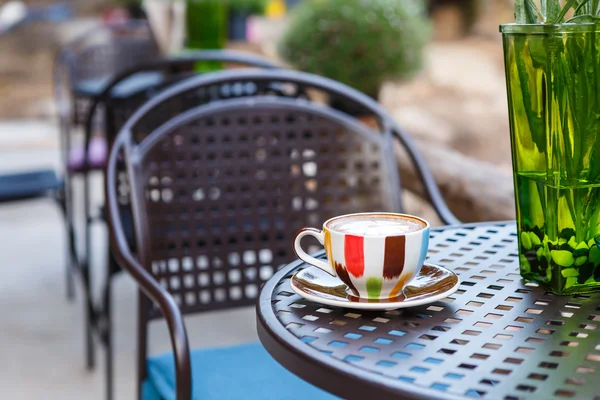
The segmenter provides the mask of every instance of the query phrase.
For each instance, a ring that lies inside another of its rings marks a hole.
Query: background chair
[[[411,157],[418,159],[411,141],[372,100],[338,83],[306,74],[284,71],[240,71],[217,73],[191,79],[165,91],[140,109],[119,134],[109,161],[106,181],[112,244],[119,261],[133,276],[155,305],[141,295],[139,312],[140,346],[138,364],[140,382],[165,398],[188,398],[191,378],[189,349],[181,314],[252,304],[257,296],[260,283],[269,278],[276,269],[293,258],[290,242],[298,228],[308,225],[316,225],[333,215],[366,210],[401,211],[400,184],[392,148],[394,136],[403,138]],[[244,87],[251,79],[257,88],[277,82],[290,93],[301,87],[326,89],[332,94],[358,104],[378,117],[382,130],[377,131],[338,111],[304,100],[254,96],[247,99],[224,100],[206,105],[176,117],[140,140],[136,140],[136,126],[148,116],[163,118],[169,116],[155,111],[202,88],[234,82]],[[132,191],[137,253],[135,258],[126,242],[118,206],[117,163],[121,156],[127,162]],[[166,362],[171,357],[150,360],[146,371],[147,322],[162,315],[167,318],[175,353],[175,364]],[[437,211],[450,222],[455,221],[443,201]],[[203,387],[193,389],[194,393],[211,395]],[[204,353],[194,352],[191,359],[209,357]],[[435,194],[435,181],[425,186]],[[420,175],[430,178],[427,170],[423,168]],[[172,378],[177,375],[177,386]]]
[[[57,56],[54,68],[54,94],[59,114],[60,141],[61,155],[65,177],[61,195],[64,202],[66,223],[76,251],[78,240],[76,221],[73,210],[75,200],[73,187],[75,178],[83,175],[87,181],[89,172],[96,170],[101,171],[105,165],[108,149],[105,138],[101,135],[89,140],[84,147],[82,129],[92,104],[110,82],[111,77],[138,64],[158,58],[158,49],[149,25],[145,20],[116,24],[104,24],[83,34],[65,46]],[[93,317],[91,299],[89,295],[89,275],[83,258],[78,254],[77,267],[83,274],[86,314],[86,360],[88,368],[92,368],[94,364],[94,354],[92,325]],[[143,74],[122,82],[117,92],[122,96],[129,96],[161,80],[157,74]],[[95,113],[94,128],[101,132],[104,127],[105,119],[103,113]],[[68,297],[73,298],[73,283],[69,283]],[[69,282],[73,282],[72,269],[68,269]],[[84,193],[85,198],[89,198],[89,193]]]
[[[57,56],[55,63],[54,76],[55,98],[69,113],[65,117],[70,117],[72,124],[82,126],[94,97],[98,95],[113,76],[136,65],[158,58],[158,48],[149,24],[144,20],[135,20],[124,23],[114,24],[103,24],[84,33],[63,47]],[[133,82],[129,82],[130,86],[138,86]]]
[[[86,111],[89,107],[94,96],[102,91],[102,83],[115,72],[122,68],[126,68],[146,57],[155,57],[157,53],[150,27],[145,21],[133,21],[125,24],[100,26],[81,35],[61,49],[56,58],[54,66],[54,95],[58,110],[59,122],[61,156],[65,174],[61,197],[64,204],[66,223],[71,236],[75,237],[75,227],[72,202],[73,198],[72,184],[74,175],[84,172],[84,152],[80,141],[78,145],[73,137],[77,128],[82,128],[85,120]],[[87,164],[97,168],[104,167],[107,153],[106,143],[100,139],[95,139],[90,152],[91,158]],[[74,293],[72,271],[70,267],[67,271],[68,281],[68,297],[73,298]],[[98,119],[96,124],[100,127],[102,120]],[[91,357],[88,357],[88,364],[91,364]]]
[[[222,63],[229,68],[243,67],[276,68],[273,64],[264,58],[244,52],[224,50],[212,50],[185,53],[179,56],[161,58],[141,64],[117,74],[108,81],[101,92],[95,95],[88,111],[84,126],[84,143],[82,159],[91,160],[94,124],[98,113],[104,113],[106,146],[110,147],[118,129],[137,109],[142,104],[172,84],[196,74],[195,67],[198,63],[209,61]],[[91,249],[91,226],[93,222],[104,219],[103,212],[96,216],[92,211],[90,193],[90,174],[84,174],[84,212],[86,224],[85,232],[85,257],[82,262],[83,279],[86,295],[86,338],[89,347],[93,339],[91,335],[96,327],[107,350],[107,393],[112,394],[112,353],[110,300],[112,276],[120,270],[109,253],[106,279],[102,285],[102,303],[96,307],[91,296],[91,280],[90,267],[92,258]],[[122,219],[127,222],[126,227],[130,244],[134,245],[134,232],[129,201],[127,180],[123,179],[119,182]],[[125,95],[121,95],[123,84],[140,75],[154,75],[162,77],[155,84]],[[91,170],[95,166],[83,164],[84,170]],[[204,98],[202,101],[212,101],[214,98]],[[181,106],[180,112],[186,111],[187,107]]]
[[[84,166],[83,146],[72,143],[71,137],[72,129],[78,127],[82,128],[92,103],[97,96],[101,94],[114,75],[140,64],[159,58],[158,49],[150,28],[145,20],[116,24],[102,25],[83,34],[64,47],[56,57],[54,76],[55,99],[59,107],[60,124],[65,141],[64,153],[66,158],[66,165],[69,171],[80,172]],[[115,91],[118,95],[126,97],[155,84],[161,79],[158,74],[140,74],[122,82]],[[100,138],[91,144],[94,150],[90,153],[93,157],[87,163],[99,170],[104,167],[107,152],[105,143]],[[98,113],[97,127],[101,129],[103,115]]]

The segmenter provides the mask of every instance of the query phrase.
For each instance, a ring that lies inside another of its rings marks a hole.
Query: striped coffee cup
[[[325,222],[322,230],[307,228],[300,230],[296,236],[294,246],[297,256],[304,261],[340,278],[357,297],[372,299],[392,298],[402,294],[402,290],[419,272],[425,260],[428,248],[430,228],[428,222],[415,216],[389,213],[362,213],[335,217]],[[325,248],[328,261],[320,260],[307,254],[301,247],[301,239],[306,236],[314,236]]]

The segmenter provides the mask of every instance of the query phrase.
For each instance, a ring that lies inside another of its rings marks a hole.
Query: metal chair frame
[[[161,104],[203,88],[230,83],[254,82],[257,86],[278,82],[282,85],[292,85],[296,87],[295,91],[321,90],[331,95],[346,99],[356,104],[376,117],[380,125],[382,136],[390,139],[388,150],[393,154],[391,139],[398,140],[403,144],[423,181],[427,193],[436,210],[444,222],[452,226],[459,222],[446,205],[432,176],[424,161],[418,153],[412,140],[377,103],[370,98],[338,82],[304,73],[284,70],[245,70],[212,73],[188,79],[162,92],[139,109],[125,125],[117,137],[109,158],[106,175],[106,190],[112,249],[120,265],[128,271],[140,285],[144,293],[157,304],[167,320],[169,327],[177,365],[177,384],[178,398],[189,398],[191,380],[188,342],[182,317],[176,302],[140,263],[129,249],[122,228],[116,197],[116,169],[120,151],[124,149],[127,162],[139,163],[139,158],[151,143],[175,127],[188,121],[207,111],[229,103],[241,107],[248,104],[241,100],[224,100],[211,105],[202,106],[175,118],[164,125],[149,138],[142,140],[140,145],[135,143],[135,128],[148,114],[154,113]],[[146,353],[146,318],[150,303],[145,297],[140,295],[139,319],[140,339],[138,356],[139,383],[144,380]],[[137,244],[143,243],[143,238],[138,235],[144,227],[138,221],[143,218],[142,211],[135,203],[140,199],[139,188],[134,190],[134,218],[136,220]],[[333,118],[344,120],[349,117],[333,109],[321,108],[321,112],[328,113]],[[128,171],[130,180],[135,183],[134,169],[130,165]],[[259,102],[269,100],[254,96],[250,101]],[[137,250],[143,261],[143,247]],[[282,104],[290,100],[278,99],[278,103]],[[401,201],[398,197],[398,209],[402,209]],[[399,192],[401,188],[399,178],[397,185]]]
[[[162,71],[166,78],[164,83],[157,87],[151,87],[141,93],[136,93],[137,100],[128,109],[134,110],[140,99],[150,99],[170,84],[182,80],[186,77],[194,75],[193,68],[195,63],[205,61],[215,61],[269,69],[277,67],[264,58],[240,51],[224,50],[208,50],[187,53],[180,56],[159,58],[155,61],[144,63],[119,73],[111,78],[102,92],[92,100],[84,124],[84,164],[83,171],[90,171],[91,167],[88,163],[89,146],[97,113],[103,112],[106,125],[105,133],[110,147],[119,128],[114,116],[115,109],[119,106],[111,96],[113,89],[127,79],[141,72],[156,71]],[[90,173],[84,173],[83,178],[85,229],[85,255],[81,261],[81,267],[86,299],[86,337],[88,366],[94,365],[93,334],[97,330],[101,340],[105,344],[107,353],[106,371],[107,379],[107,398],[112,398],[113,389],[112,376],[112,362],[111,313],[110,299],[111,293],[111,277],[120,270],[109,251],[109,262],[106,279],[103,285],[101,305],[95,305],[91,296],[91,290],[92,286],[90,268],[92,257],[91,247],[92,243],[91,227],[94,222],[104,220],[104,216],[94,216],[91,209],[90,188]],[[132,101],[126,98],[119,101],[126,102]],[[124,108],[120,107],[122,113]]]
[[[131,131],[124,130],[118,137],[113,147],[107,168],[107,176],[106,185],[112,248],[118,261],[135,279],[144,293],[157,304],[168,323],[177,366],[177,399],[191,399],[191,365],[187,335],[182,314],[176,300],[162,287],[151,273],[148,266],[152,260],[148,258],[148,226],[144,216],[146,212],[143,202],[146,196],[144,184],[140,184],[141,161],[161,140],[182,126],[205,116],[209,116],[216,112],[231,111],[246,107],[250,109],[272,109],[283,113],[289,110],[309,111],[317,115],[334,121],[350,130],[361,134],[373,141],[381,143],[383,149],[390,149],[384,144],[391,144],[390,139],[382,137],[351,118],[335,110],[316,106],[301,100],[264,97],[248,99],[235,99],[216,102],[193,109],[166,123],[139,144],[134,143]],[[116,173],[119,155],[123,149],[131,182],[134,184],[132,199],[137,236],[137,257],[133,255],[123,232],[116,192]],[[145,379],[145,369],[147,333],[147,323],[156,316],[151,313],[152,305],[140,295],[139,320],[139,334],[138,385]],[[393,155],[387,151],[387,158],[384,162],[392,180],[389,184],[392,187],[399,185]],[[399,211],[400,197],[397,191],[390,200],[394,208]]]
[[[94,99],[86,98],[79,98],[75,92],[78,79],[78,70],[77,59],[82,53],[97,51],[112,46],[122,38],[135,38],[149,44],[150,48],[155,48],[158,55],[158,48],[150,26],[146,20],[135,20],[117,24],[104,24],[91,29],[80,35],[63,47],[55,58],[53,74],[54,85],[54,98],[58,106],[61,158],[64,170],[64,186],[59,196],[62,200],[65,219],[74,260],[67,269],[67,296],[69,300],[74,299],[75,289],[74,272],[80,272],[83,280],[84,290],[86,365],[88,369],[93,369],[95,365],[95,358],[93,340],[93,325],[95,318],[90,291],[89,272],[82,256],[79,251],[73,209],[74,200],[73,185],[75,176],[82,174],[87,178],[89,170],[85,168],[81,171],[73,172],[68,168],[69,154],[72,144],[72,137],[77,128],[83,128],[83,113],[77,110],[78,100],[91,104]],[[104,75],[109,76],[117,71],[106,70]]]

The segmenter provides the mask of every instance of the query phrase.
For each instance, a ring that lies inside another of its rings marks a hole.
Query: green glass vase
[[[521,275],[525,280],[534,281],[559,296],[600,290],[600,25],[591,24],[571,25],[502,25],[507,84],[517,216],[520,268]]]
[[[227,43],[228,33],[228,7],[220,0],[187,0],[186,21],[187,44],[186,48],[190,50],[204,50],[223,49]],[[203,61],[195,64],[195,70],[200,73],[213,71],[222,69],[222,63],[213,61]]]

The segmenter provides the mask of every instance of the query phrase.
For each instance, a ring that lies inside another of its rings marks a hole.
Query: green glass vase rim
[[[573,23],[551,24],[522,24],[512,23],[500,25],[500,32],[504,34],[522,34],[531,35],[558,34],[569,33],[592,32],[600,32],[600,23],[586,22],[588,23]]]

